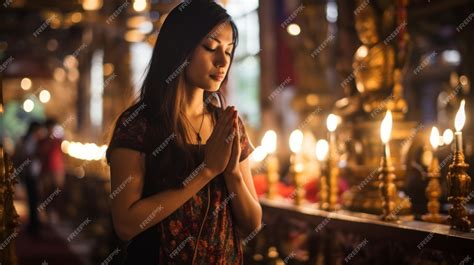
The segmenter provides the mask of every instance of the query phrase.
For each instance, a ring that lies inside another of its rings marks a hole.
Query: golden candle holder
[[[465,163],[462,144],[462,129],[464,125],[466,117],[465,116],[465,101],[462,100],[458,111],[455,118],[455,127],[456,131],[455,136],[455,152],[452,163],[449,167],[447,178],[448,196],[448,202],[452,203],[452,207],[449,210],[448,222],[452,229],[468,232],[470,231],[470,222],[467,216],[467,211],[464,205],[465,198],[469,195],[471,177],[465,172],[469,166]]]
[[[425,193],[428,200],[427,207],[428,213],[422,216],[422,220],[430,222],[439,223],[443,223],[444,219],[439,212],[440,208],[440,204],[439,199],[441,196],[442,191],[441,190],[441,186],[439,181],[440,175],[440,171],[439,162],[433,153],[433,158],[429,167],[427,176],[429,180]]]
[[[304,199],[304,178],[303,180],[304,174],[303,175],[304,165],[304,160],[301,152],[303,143],[304,135],[301,130],[294,130],[290,135],[289,143],[291,151],[292,151],[292,155],[290,159],[290,174],[293,178],[294,183],[295,187],[295,193],[294,204],[298,206],[301,205]]]
[[[320,185],[319,189],[320,189],[319,193],[320,199],[319,205],[319,209],[324,210],[329,210],[329,191],[328,172],[328,168],[327,157],[329,149],[329,145],[327,141],[321,138],[316,144],[316,156],[320,166]]]
[[[291,164],[290,165],[290,176],[291,176],[294,183],[295,188],[294,195],[294,204],[298,206],[301,205],[304,200],[304,186],[303,188],[304,183],[303,166],[304,168],[300,154],[296,153],[293,153],[290,159]]]
[[[329,190],[328,179],[325,173],[323,173],[320,178],[320,199],[319,206],[321,210],[329,210]]]
[[[379,170],[379,181],[380,179],[379,189],[382,196],[382,204],[383,210],[380,219],[384,221],[398,221],[398,216],[395,210],[397,195],[398,191],[396,186],[394,182],[396,177],[394,173],[395,169],[392,165],[391,160],[389,155],[389,151],[384,151],[382,158],[381,163]],[[388,145],[384,143],[384,150],[388,150]]]
[[[464,155],[461,149],[458,149],[455,153],[452,163],[449,167],[449,171],[447,176],[448,198],[448,202],[452,203],[452,206],[449,210],[448,222],[452,229],[468,232],[470,231],[470,222],[467,216],[467,211],[464,205],[464,199],[468,196],[470,187],[471,178],[466,172],[469,165],[465,163]]]
[[[330,156],[328,160],[328,176],[327,180],[329,193],[328,196],[328,209],[326,210],[332,211],[337,210],[341,207],[338,203],[338,178],[339,172],[336,159],[334,159],[334,156]]]
[[[337,210],[341,207],[338,203],[338,179],[339,171],[337,163],[337,152],[336,137],[335,132],[339,122],[339,117],[333,114],[330,114],[327,119],[327,126],[329,133],[329,150],[327,163],[328,167],[328,185],[329,187],[328,210],[331,211]]]
[[[279,164],[278,159],[275,153],[276,151],[277,140],[277,136],[276,132],[272,130],[268,130],[262,139],[261,144],[268,154],[266,162],[267,166],[267,178],[268,188],[266,196],[268,199],[272,200],[276,198],[278,194],[277,191],[277,184],[279,180]]]
[[[430,141],[432,148],[432,157],[427,176],[429,180],[425,193],[428,200],[427,206],[428,214],[422,215],[422,220],[430,222],[443,223],[444,219],[439,213],[440,205],[439,199],[442,193],[441,188],[439,181],[440,173],[440,169],[439,162],[436,156],[436,151],[438,147],[439,143],[439,137],[440,137],[438,129],[434,126],[431,131],[430,137]]]
[[[268,199],[272,200],[276,198],[277,194],[277,184],[279,180],[279,166],[278,159],[275,154],[270,154],[267,159],[267,174],[268,190],[266,196]]]

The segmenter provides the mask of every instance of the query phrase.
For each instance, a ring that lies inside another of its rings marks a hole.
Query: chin
[[[219,90],[221,85],[221,83],[212,83],[205,86],[204,85],[204,90],[210,92],[215,92]]]

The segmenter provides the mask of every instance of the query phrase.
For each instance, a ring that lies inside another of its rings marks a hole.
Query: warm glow
[[[330,132],[334,132],[336,129],[338,125],[340,118],[337,116],[333,114],[329,114],[331,115],[328,115],[326,123],[327,124],[327,128]]]
[[[380,132],[381,139],[384,144],[387,144],[390,138],[391,133],[392,129],[392,115],[390,109],[386,114],[383,120],[381,125]]]
[[[363,45],[359,47],[356,52],[356,56],[360,58],[364,58],[366,57],[368,53],[368,49],[367,46]]]
[[[268,130],[264,135],[264,136],[261,141],[261,147],[262,145],[265,149],[267,153],[273,153],[276,151],[277,137],[276,132],[272,130]]]
[[[295,130],[290,134],[289,143],[291,151],[295,153],[299,153],[300,152],[302,148],[303,138],[303,134],[301,130]]]
[[[34,102],[30,99],[26,99],[23,104],[23,108],[25,112],[31,112],[34,108]]]
[[[452,130],[450,129],[446,129],[443,134],[443,140],[444,144],[448,145],[451,144],[454,138],[454,134]]]
[[[63,153],[68,153],[69,147],[70,142],[66,140],[65,140],[63,141],[62,141],[61,145],[61,149]]]
[[[39,94],[39,98],[42,103],[46,103],[49,102],[49,101],[51,97],[50,92],[47,90],[42,90]]]
[[[31,79],[27,78],[23,78],[21,81],[21,88],[24,90],[29,90],[31,88],[32,84],[32,83]]]
[[[145,36],[143,36],[145,35],[138,30],[134,29],[126,32],[124,37],[126,41],[131,42],[139,42],[143,40]]]
[[[433,150],[436,150],[439,145],[439,140],[440,138],[438,128],[434,126],[432,129],[430,137],[430,142],[432,146]]]
[[[323,139],[319,140],[318,140],[316,144],[316,156],[319,161],[324,161],[326,158],[328,154],[329,149],[329,145],[327,141]]]
[[[70,69],[78,66],[78,62],[75,56],[69,55],[65,57],[63,61],[63,65],[68,69]]]
[[[82,14],[80,12],[76,12],[71,15],[71,20],[73,23],[77,23],[81,21],[82,19]]]
[[[287,27],[287,31],[290,35],[294,36],[298,36],[300,34],[301,30],[300,26],[297,24],[293,24],[295,23],[291,24]]]
[[[53,76],[56,81],[62,82],[64,81],[66,77],[66,73],[64,69],[58,67],[57,69],[56,67],[53,73]]]
[[[257,146],[253,152],[252,152],[251,156],[251,160],[255,162],[259,162],[263,161],[268,154],[266,150],[263,146]]]
[[[135,11],[140,12],[141,12],[145,10],[147,5],[146,0],[135,0],[133,4],[133,7]]]
[[[100,160],[105,158],[105,154],[107,149],[107,145],[98,146],[94,143],[87,143],[83,144],[78,142],[73,142],[63,141],[61,145],[61,150],[66,153],[70,156],[78,159],[90,161],[93,160]]]
[[[457,132],[461,131],[463,128],[465,121],[466,118],[465,113],[465,100],[462,100],[460,106],[460,107],[455,117],[455,128]]]
[[[97,10],[101,8],[102,6],[102,0],[83,0],[82,5],[83,9],[89,11]]]

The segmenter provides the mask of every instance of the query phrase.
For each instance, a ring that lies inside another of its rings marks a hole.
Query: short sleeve
[[[239,160],[240,162],[245,160],[254,150],[255,149],[248,136],[246,132],[245,126],[243,122],[239,116],[239,125],[240,137],[241,151],[241,155]]]
[[[106,152],[106,157],[108,162],[110,162],[110,153],[112,149],[117,148],[126,148],[145,153],[145,144],[146,122],[146,118],[139,113],[141,109],[137,108],[134,110],[128,110],[123,113],[118,119],[113,132],[111,140]]]

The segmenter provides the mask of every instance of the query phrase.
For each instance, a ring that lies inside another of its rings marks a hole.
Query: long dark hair
[[[149,179],[145,181],[145,188],[157,187],[158,189],[177,188],[181,187],[183,181],[194,169],[196,165],[194,157],[186,144],[186,133],[183,121],[184,86],[182,84],[184,69],[192,54],[202,40],[213,28],[222,23],[229,23],[232,28],[234,45],[231,56],[230,65],[233,59],[238,37],[237,27],[226,10],[211,0],[194,0],[181,3],[170,12],[161,29],[153,52],[146,76],[142,85],[139,100],[132,107],[144,106],[144,112],[147,122],[147,128],[146,139],[148,139],[147,162],[151,167],[147,168]],[[207,101],[212,96],[210,92],[205,91],[203,101]],[[223,94],[219,91],[214,93],[219,99],[224,100]],[[210,104],[206,104],[209,110],[212,105],[212,100]],[[153,151],[160,147],[159,154]],[[149,190],[152,195],[156,190]],[[223,84],[228,80],[226,75]]]

